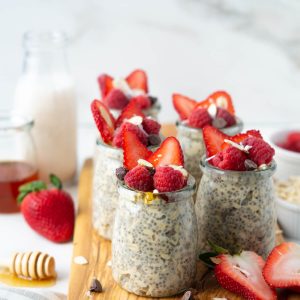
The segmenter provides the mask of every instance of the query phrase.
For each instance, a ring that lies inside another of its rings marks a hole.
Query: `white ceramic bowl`
[[[278,197],[276,197],[277,215],[279,224],[284,234],[287,238],[296,240],[300,240],[300,205],[288,202]]]
[[[277,145],[284,142],[288,134],[292,131],[300,131],[300,129],[285,129],[283,130],[277,130],[272,133],[269,138],[271,146],[275,149],[275,160],[277,164],[277,169],[275,175],[276,178],[281,179],[286,179],[291,176],[300,176],[300,153],[295,152],[284,149]]]

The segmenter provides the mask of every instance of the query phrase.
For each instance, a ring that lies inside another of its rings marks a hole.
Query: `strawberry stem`
[[[53,174],[51,174],[49,175],[50,181],[53,185],[55,187],[60,190],[62,189],[63,185],[62,186],[62,181],[55,175]]]

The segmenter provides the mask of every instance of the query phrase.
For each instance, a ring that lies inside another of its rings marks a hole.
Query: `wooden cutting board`
[[[78,207],[73,244],[73,252],[69,285],[68,299],[72,300],[91,299],[86,295],[94,276],[99,280],[103,287],[103,292],[98,294],[93,294],[92,299],[101,300],[146,300],[150,298],[139,297],[133,294],[128,293],[117,285],[113,280],[109,263],[111,259],[111,243],[97,235],[93,230],[91,219],[92,199],[91,190],[92,192],[92,184],[93,164],[91,158],[85,162],[81,172],[79,184],[78,203]],[[211,272],[208,273],[204,265],[200,261],[198,264],[197,289],[200,291],[194,299],[209,300],[216,298],[224,298],[232,300],[243,299],[223,289],[218,285]],[[74,263],[74,257],[83,256],[88,260],[88,264],[84,265],[79,265]],[[163,131],[164,136],[174,135],[174,126],[164,126]],[[177,297],[167,298],[159,298],[163,300],[173,300],[181,299],[182,295]],[[278,233],[278,242],[284,241],[280,231]],[[300,299],[297,295],[288,298],[291,299]]]

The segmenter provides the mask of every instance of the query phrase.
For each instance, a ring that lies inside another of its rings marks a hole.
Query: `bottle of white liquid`
[[[24,35],[24,40],[25,56],[23,70],[21,77],[16,88],[14,108],[18,112],[30,116],[34,119],[35,125],[32,133],[36,144],[39,175],[42,180],[48,180],[49,173],[53,173],[60,177],[63,181],[68,181],[72,180],[76,172],[76,103],[75,92],[73,82],[68,70],[65,50],[67,42],[67,38],[65,34],[61,32],[45,32],[39,33],[29,32]]]

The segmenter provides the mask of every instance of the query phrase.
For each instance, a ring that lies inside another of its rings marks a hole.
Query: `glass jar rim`
[[[207,161],[206,156],[207,155],[203,155],[200,162],[200,167],[202,171],[207,170],[211,172],[214,172],[221,175],[224,174],[228,174],[234,176],[238,176],[242,174],[248,174],[246,175],[253,174],[261,174],[272,175],[275,171],[277,166],[275,161],[273,160],[272,160],[270,165],[265,169],[259,169],[243,171],[225,170],[220,169],[212,165]]]
[[[24,33],[23,38],[23,45],[25,49],[30,50],[36,51],[40,50],[47,51],[58,48],[63,48],[68,43],[69,39],[67,35],[64,31],[54,31],[48,30],[50,31],[35,31],[31,30],[33,31],[28,31]]]
[[[32,117],[22,115],[14,111],[0,111],[0,132],[5,131],[14,131],[18,130],[20,131],[32,128],[34,124],[34,121]]]
[[[184,188],[176,191],[171,192],[153,193],[154,196],[157,196],[163,198],[172,199],[176,193],[176,197],[179,198],[181,193],[182,194],[189,193],[194,194],[196,190],[196,181],[194,177],[190,174],[189,173],[187,184]],[[127,186],[124,182],[119,179],[118,180],[118,186],[123,188],[129,192],[130,193],[139,193],[137,194],[142,195],[146,196],[148,192],[138,191],[131,188]]]
[[[176,127],[181,126],[192,131],[197,132],[202,132],[202,128],[198,128],[192,127],[188,125],[186,120],[177,120],[176,123]],[[241,119],[239,117],[235,116],[237,123],[233,125],[228,127],[218,129],[221,130],[219,131],[226,130],[234,128],[237,128],[244,124],[243,123]]]

